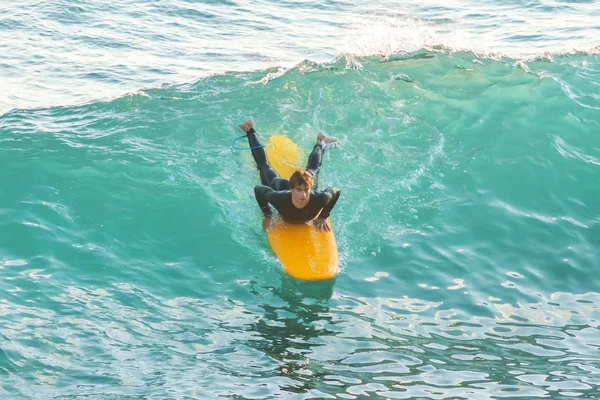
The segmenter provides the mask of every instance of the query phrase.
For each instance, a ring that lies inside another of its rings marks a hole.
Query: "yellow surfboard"
[[[335,277],[339,270],[339,258],[336,240],[332,228],[331,232],[317,232],[314,226],[305,224],[289,224],[279,219],[266,231],[270,245],[286,272],[296,279],[314,281],[331,279]],[[272,136],[266,147],[267,155],[269,162],[282,178],[289,178],[294,171],[299,168],[300,163],[298,146],[285,136]]]

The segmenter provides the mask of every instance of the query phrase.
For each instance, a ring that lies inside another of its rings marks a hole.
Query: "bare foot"
[[[329,137],[323,133],[319,133],[317,136],[317,144],[320,144],[318,143],[323,142],[327,144],[334,143],[338,141],[338,139],[334,137]]]
[[[254,120],[250,119],[239,125],[240,129],[246,133],[248,133],[249,130],[253,128],[253,121]]]

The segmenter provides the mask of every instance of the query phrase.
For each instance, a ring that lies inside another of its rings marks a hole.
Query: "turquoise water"
[[[89,61],[81,41],[69,52],[56,44],[36,54],[15,39],[1,44],[41,58],[38,75],[22,75],[18,84],[11,70],[31,67],[13,51],[14,66],[0,68],[7,89],[0,124],[0,217],[0,399],[89,399],[442,398],[487,399],[510,398],[597,398],[600,381],[599,200],[600,196],[600,58],[590,41],[597,29],[598,3],[502,3],[492,16],[490,4],[463,3],[411,5],[398,17],[386,2],[371,9],[348,2],[257,4],[172,2],[161,14],[153,8],[164,4],[127,2],[122,8],[100,3],[72,5],[73,26],[90,48],[104,48],[96,33],[135,15],[140,24],[155,21],[164,39],[141,36],[136,45],[141,56],[151,44],[174,51],[145,75],[142,58],[120,59],[120,46],[105,53],[127,66],[127,73],[101,58],[96,61],[109,75],[72,76]],[[307,153],[320,130],[340,138],[342,145],[326,153],[319,182],[340,187],[343,192],[332,216],[343,268],[336,281],[325,283],[302,283],[285,276],[268,246],[251,188],[258,182],[250,154],[228,147],[245,119],[252,117],[262,138],[285,133]],[[198,33],[191,20],[234,18],[249,15],[276,27],[259,46],[251,43],[263,34],[250,29],[231,38],[218,23],[211,27],[217,45],[230,43],[230,58],[204,54],[183,63],[190,41],[172,47],[178,32]],[[470,46],[430,42],[412,29],[345,45],[370,47],[383,54],[352,53],[336,46],[363,15],[438,33],[463,38]],[[25,18],[27,10],[56,28],[65,24],[64,15],[44,14],[47,6],[33,2],[8,7],[3,20]],[[555,45],[561,35],[590,45],[571,52],[560,52]],[[508,39],[518,31],[508,20],[531,27],[539,26],[537,37]],[[415,49],[383,51],[401,34],[414,39]],[[218,7],[221,14],[176,13],[179,8]],[[181,83],[160,86],[162,70],[181,62],[170,78]],[[533,18],[542,12],[565,24],[562,31]],[[269,52],[293,65],[261,65]],[[202,59],[211,59],[206,76],[191,78]],[[133,47],[136,30],[112,32]],[[324,38],[313,46],[305,40],[310,34]],[[244,47],[259,59],[246,64]],[[500,53],[485,52],[474,37]],[[531,55],[526,59],[511,52],[511,48]],[[98,18],[89,26],[77,18]],[[14,26],[2,23],[0,30],[10,32]],[[34,26],[31,37],[46,31]],[[36,97],[34,86],[46,82]],[[47,40],[61,39],[51,31]],[[46,61],[51,51],[57,62]]]

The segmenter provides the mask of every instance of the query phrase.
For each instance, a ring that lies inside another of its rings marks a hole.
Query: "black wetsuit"
[[[269,204],[276,208],[284,221],[295,223],[301,223],[312,220],[316,217],[327,218],[338,200],[340,193],[340,189],[333,187],[329,187],[322,191],[317,191],[317,183],[318,173],[321,166],[323,151],[323,147],[317,144],[314,148],[309,157],[306,170],[312,174],[314,181],[308,204],[300,209],[295,207],[292,202],[292,196],[289,186],[289,181],[280,177],[268,162],[265,151],[256,137],[256,133],[252,127],[247,134],[252,153],[260,173],[261,185],[257,185],[254,190],[257,202],[265,216],[271,216],[272,213]]]

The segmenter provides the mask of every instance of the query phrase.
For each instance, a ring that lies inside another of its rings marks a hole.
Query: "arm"
[[[271,217],[272,213],[271,209],[269,205],[269,200],[270,194],[276,192],[271,188],[264,185],[257,185],[254,189],[256,199],[259,206],[265,217]]]
[[[329,187],[322,192],[322,200],[324,206],[319,215],[314,221],[313,225],[314,224],[317,231],[322,231],[329,232],[330,228],[327,222],[327,218],[329,217],[331,211],[335,205],[341,192],[338,188]]]
[[[327,219],[329,216],[331,211],[335,205],[341,193],[340,189],[335,187],[327,187],[323,192],[323,208],[319,214],[318,218]]]

